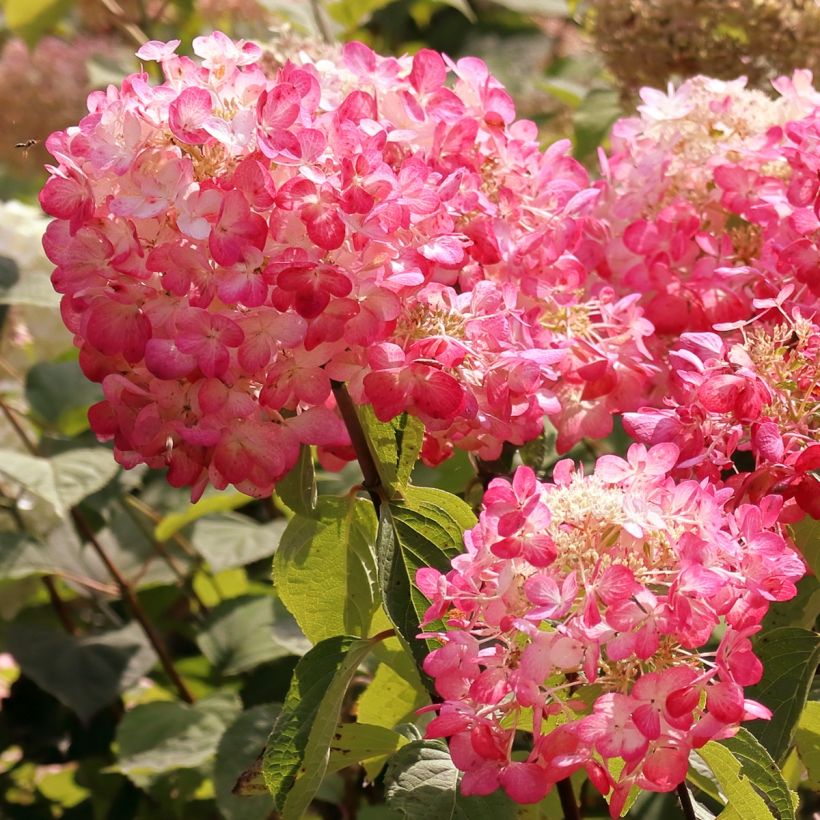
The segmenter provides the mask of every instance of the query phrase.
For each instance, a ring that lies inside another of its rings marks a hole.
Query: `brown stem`
[[[50,601],[65,631],[71,635],[77,635],[78,631],[76,624],[65,602],[60,596],[58,592],[51,576],[42,576],[41,581],[45,587],[48,593]]]
[[[384,495],[384,489],[376,463],[371,452],[354,404],[344,384],[333,381],[332,388],[338,408],[347,430],[364,478],[363,486],[370,496],[378,515]]]
[[[0,409],[27,450],[33,455],[38,455],[38,449],[35,443],[30,439],[28,434],[20,424],[16,418],[12,409],[8,406],[4,400],[0,399]]]
[[[557,782],[557,789],[559,798],[564,815],[564,820],[581,820],[581,816],[570,778],[566,778]]]
[[[696,815],[695,810],[691,796],[685,782],[681,782],[677,787],[676,792],[681,805],[682,812],[686,820],[696,820]]]
[[[120,502],[126,513],[145,536],[151,543],[154,549],[161,557],[180,583],[182,589],[196,604],[202,614],[207,615],[209,611],[208,607],[200,598],[193,586],[191,578],[187,576],[183,570],[161,542],[154,537],[153,533],[138,516],[134,507],[121,498]]]
[[[71,510],[71,516],[78,530],[94,549],[119,587],[123,599],[140,625],[156,653],[165,672],[176,688],[181,698],[189,704],[194,703],[194,697],[174,666],[169,651],[139,602],[130,584],[111,559],[96,537],[88,523],[80,512],[76,508]]]

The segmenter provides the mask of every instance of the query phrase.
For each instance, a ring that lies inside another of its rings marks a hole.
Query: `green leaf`
[[[76,360],[55,362],[41,362],[34,365],[26,374],[25,395],[35,419],[43,426],[55,427],[66,435],[76,435],[88,429],[87,408],[103,398],[102,391],[99,385],[88,380],[82,372]]]
[[[184,509],[170,513],[162,518],[157,524],[154,531],[155,538],[159,541],[165,541],[169,539],[186,526],[211,513],[230,512],[252,501],[253,498],[242,493],[227,492],[218,492],[203,498],[194,504],[187,505]]]
[[[719,784],[727,806],[718,816],[719,820],[777,820],[761,796],[755,789],[752,782],[743,771],[743,765],[727,747],[712,740],[696,752],[703,759],[712,771]]]
[[[364,405],[356,409],[382,481],[391,498],[402,493],[407,486],[423,442],[424,428],[419,419],[404,413],[387,423],[379,421],[370,405]]]
[[[800,760],[807,770],[809,787],[820,791],[820,701],[809,701],[806,705],[800,718],[795,735],[795,739],[797,750]]]
[[[119,469],[110,451],[100,447],[96,448],[78,448],[61,453],[48,459],[8,450],[0,450],[0,470],[22,487],[51,504],[61,516],[89,495],[101,489],[112,479]]]
[[[364,723],[377,725],[391,729],[402,723],[412,720],[417,710],[429,702],[428,696],[412,658],[396,639],[390,639],[374,653],[382,659],[371,682],[357,701],[357,719]],[[391,650],[390,645],[395,645],[399,648]]]
[[[303,516],[314,517],[317,501],[317,489],[312,450],[310,446],[302,444],[298,461],[284,478],[277,482],[275,491],[277,498],[283,502],[290,510]]]
[[[441,4],[449,6],[461,12],[471,23],[477,23],[477,18],[475,14],[467,1],[468,0],[438,0]]]
[[[741,774],[747,777],[764,798],[779,820],[794,820],[797,795],[790,791],[777,765],[766,750],[748,730],[741,727],[736,736],[719,741],[722,745],[729,749],[737,760],[741,762]]]
[[[422,740],[409,743],[401,748],[390,760],[385,777],[385,794],[389,807],[401,812],[411,820],[511,820],[518,817],[517,805],[499,791],[485,797],[464,797],[458,790],[460,773],[453,764],[446,744],[439,740],[426,741]]]
[[[126,712],[118,726],[116,738],[119,750],[116,769],[130,778],[139,786],[146,786],[156,775],[175,770],[196,768],[213,757],[225,728],[236,719],[241,710],[241,703],[236,695],[222,693],[203,699],[193,706],[174,701],[160,701],[139,705]]]
[[[330,17],[335,21],[343,26],[346,31],[353,30],[366,22],[374,12],[389,4],[393,0],[331,0],[324,5]]]
[[[374,548],[377,524],[372,504],[368,501],[350,496],[346,498],[321,498],[316,509],[316,518],[296,515],[290,521],[281,539],[274,561],[274,585],[281,600],[293,615],[306,636],[314,643],[338,634],[367,635],[374,615],[379,606]]]
[[[753,641],[753,646],[764,667],[763,679],[757,684],[746,689],[746,697],[759,701],[769,708],[773,713],[771,721],[757,721],[750,724],[750,730],[778,763],[782,762],[791,744],[797,722],[804,707],[820,656],[820,636],[810,630],[794,627],[785,627],[758,634]]]
[[[806,516],[801,520],[791,526],[793,540],[805,559],[815,576],[820,576],[820,520]]]
[[[385,610],[420,667],[428,649],[425,642],[417,639],[420,622],[430,603],[415,585],[416,571],[423,567],[432,567],[444,571],[449,570],[451,558],[462,550],[464,530],[475,525],[475,518],[470,508],[458,497],[433,488],[410,487],[404,499],[382,504],[377,548],[379,579]]]
[[[11,31],[27,40],[30,44],[34,43],[42,33],[53,27],[71,6],[70,0],[5,0],[3,10],[5,26]]]
[[[79,638],[71,636],[60,630],[22,622],[10,625],[5,635],[5,647],[13,656],[25,674],[41,687],[78,714],[82,720],[86,721],[149,671],[156,662],[156,656],[137,624],[133,623],[119,629]]]
[[[0,532],[0,579],[17,579],[36,574],[49,572],[53,567],[53,561],[48,554],[46,544],[31,535],[15,532]]]
[[[612,125],[623,113],[618,92],[611,89],[593,89],[585,97],[574,113],[574,137],[575,147],[574,151],[576,158],[582,159],[592,155],[598,146],[604,141]]]
[[[310,648],[310,643],[305,639],[294,620],[274,597],[265,596],[243,596],[223,601],[210,613],[205,624],[197,636],[197,643],[201,651],[221,674],[234,675],[247,671],[265,662],[289,655],[301,655]]]
[[[334,735],[330,747],[330,759],[328,765],[328,772],[334,772],[356,763],[361,763],[375,758],[383,760],[408,743],[408,739],[399,733],[381,726],[370,725],[360,721],[355,723],[342,724]]]
[[[201,519],[194,527],[191,540],[195,548],[207,561],[214,572],[243,566],[271,555],[276,551],[287,525],[285,519],[278,519],[266,524],[261,524],[242,514],[224,513]]]
[[[226,820],[268,820],[273,809],[272,799],[260,777],[260,791],[248,796],[238,796],[233,793],[235,783],[261,754],[273,725],[281,710],[281,704],[270,703],[254,706],[241,714],[238,718],[225,732],[219,742],[214,763],[214,785],[217,806]]]
[[[764,631],[769,631],[780,627],[791,626],[812,629],[820,616],[820,582],[815,574],[807,574],[796,584],[797,592],[794,598],[787,601],[776,601],[771,603],[768,611],[762,623]]]
[[[346,636],[336,636],[321,641],[300,660],[295,669],[286,701],[270,735],[263,759],[263,775],[278,811],[285,811],[284,817],[298,817],[309,803],[327,768],[329,746],[338,723],[342,702],[350,681],[364,658],[370,651],[375,641]],[[299,788],[295,795],[289,794],[299,773]]]

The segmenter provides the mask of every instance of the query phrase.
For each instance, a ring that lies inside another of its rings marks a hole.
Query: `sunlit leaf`
[[[371,501],[353,497],[343,498],[320,498],[315,517],[293,516],[283,534],[274,561],[274,585],[280,598],[295,618],[305,635],[315,643],[334,635],[347,634],[366,636],[379,605],[374,548],[376,533],[376,518]]]
[[[328,764],[327,752],[338,723],[342,701],[353,675],[373,646],[373,641],[346,636],[336,636],[322,641],[307,653],[297,664],[285,703],[270,736],[263,760],[263,774],[277,809],[284,812],[283,818],[300,817],[322,780]],[[295,781],[299,790],[292,791]]]

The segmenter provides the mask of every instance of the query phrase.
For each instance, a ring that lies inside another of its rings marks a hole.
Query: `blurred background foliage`
[[[360,38],[381,52],[404,53],[428,46],[455,56],[482,56],[515,97],[520,116],[537,121],[545,142],[571,138],[576,156],[595,170],[595,152],[615,119],[633,103],[637,87],[703,71],[725,77],[747,72],[754,83],[818,59],[819,7],[810,0],[165,0],[4,0],[0,34],[0,391],[0,818],[98,820],[177,818],[263,820],[272,812],[266,795],[240,799],[230,794],[235,780],[261,750],[297,659],[308,646],[270,584],[270,562],[288,517],[286,494],[259,502],[233,492],[211,493],[194,506],[158,474],[139,469],[124,473],[89,431],[85,413],[101,391],[83,378],[48,280],[51,269],[39,246],[45,220],[35,205],[48,157],[43,144],[49,133],[79,121],[87,94],[139,69],[133,51],[147,39],[181,38],[185,51],[195,36],[214,29],[266,42],[279,60],[298,47],[321,53],[332,42]],[[348,717],[360,710],[389,729],[412,716],[420,694],[397,653],[384,652],[356,679]],[[357,766],[328,775],[311,810],[319,817],[379,820],[400,816],[383,803],[383,775],[365,784]],[[414,479],[480,501],[482,476],[463,454],[435,471],[418,467]],[[546,475],[556,457],[549,430],[517,456]],[[645,820],[670,816],[669,798],[651,794],[638,802],[630,815]],[[344,493],[359,480],[355,466],[337,474],[318,474],[319,492]],[[595,459],[594,447],[623,451],[624,437],[617,433],[607,442],[577,448],[574,457]],[[604,816],[601,801],[582,790],[586,817]],[[797,734],[808,749],[818,737],[810,725]],[[801,610],[788,604],[781,621],[794,623]],[[790,764],[794,786],[803,774],[796,755]],[[510,460],[483,469],[510,470]]]

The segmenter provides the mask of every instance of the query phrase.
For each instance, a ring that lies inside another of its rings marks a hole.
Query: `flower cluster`
[[[685,334],[670,355],[674,368],[670,396],[664,408],[646,408],[624,415],[624,426],[633,437],[650,445],[673,441],[682,451],[675,473],[679,476],[706,477],[718,483],[728,470],[727,484],[735,489],[736,499],[756,503],[766,494],[777,491],[787,502],[780,520],[794,520],[806,513],[820,519],[820,481],[811,474],[820,468],[820,444],[816,443],[820,426],[820,326],[799,317],[771,325],[755,322],[744,328],[742,340],[730,345],[716,333]],[[732,458],[738,451],[750,453],[754,461],[749,470],[737,473]]]
[[[816,221],[805,207],[811,195],[812,140],[816,138],[816,116],[811,113],[820,103],[820,95],[811,84],[811,75],[804,71],[774,83],[781,95],[776,99],[746,88],[744,79],[724,82],[704,77],[692,78],[668,94],[643,88],[639,117],[620,120],[613,128],[613,154],[604,160],[605,194],[599,207],[610,230],[599,272],[619,292],[641,292],[647,316],[660,336],[674,337],[685,331],[707,331],[715,324],[751,319],[754,298],[774,297],[788,282],[796,284],[786,308],[813,306],[820,289],[810,257],[817,254]]]
[[[506,440],[519,444],[540,433],[543,413],[560,411],[553,387],[573,340],[545,328],[542,318],[563,287],[566,305],[588,271],[578,254],[597,192],[563,143],[541,152],[534,124],[515,120],[512,101],[479,60],[464,58],[455,64],[428,50],[409,58],[382,58],[355,42],[330,58],[287,63],[270,78],[260,48],[216,33],[193,41],[199,62],[175,54],[176,43],[148,43],[138,56],[160,62],[166,81],[154,87],[142,73],[89,98],[89,114],[76,126],[50,136],[48,148],[58,161],[40,197],[44,210],[55,218],[44,237],[65,322],[76,338],[85,374],[103,383],[106,400],[92,409],[91,424],[99,436],[113,438],[120,463],[170,467],[169,481],[201,491],[208,482],[263,495],[292,465],[300,442],[343,449],[347,436],[332,409],[331,380],[346,381],[355,402],[370,403],[383,421],[407,410],[421,418],[430,434],[424,453],[431,463],[446,456],[455,444],[494,458]],[[614,341],[601,356],[587,351],[581,362],[613,371]],[[607,312],[590,303],[588,326]]]
[[[424,665],[443,700],[427,729],[427,737],[449,737],[453,760],[463,772],[462,789],[466,794],[487,794],[501,787],[515,800],[524,804],[541,800],[554,783],[582,769],[609,799],[612,816],[619,817],[631,787],[669,792],[685,779],[689,752],[711,740],[731,736],[743,720],[769,717],[768,709],[744,697],[744,688],[759,681],[763,669],[749,642],[771,602],[791,599],[805,566],[777,528],[782,499],[773,495],[726,510],[733,490],[694,480],[675,481],[670,474],[680,455],[675,443],[630,446],[626,461],[614,455],[600,457],[591,476],[564,460],[555,467],[554,483],[540,483],[529,468],[519,467],[511,483],[497,478],[488,487],[478,525],[465,534],[466,553],[453,559],[449,573],[420,569],[416,581],[431,603],[424,622],[440,626],[424,636],[442,644],[428,655]],[[516,731],[532,732],[532,750],[524,757],[512,753]]]

